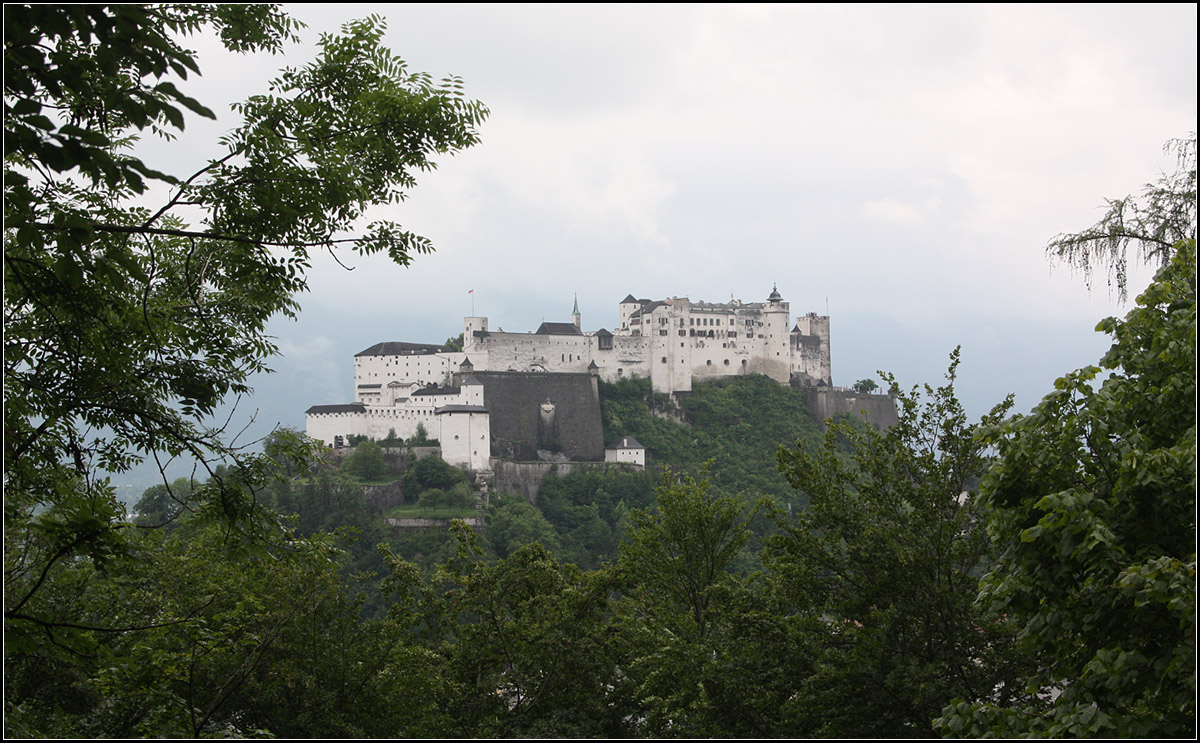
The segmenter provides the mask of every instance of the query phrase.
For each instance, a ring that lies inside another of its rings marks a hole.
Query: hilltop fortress
[[[462,351],[448,351],[443,346],[400,342],[381,342],[355,355],[355,401],[349,404],[312,406],[306,413],[307,435],[337,447],[354,434],[383,440],[393,430],[399,438],[415,435],[418,424],[440,441],[445,461],[479,471],[489,469],[490,456],[530,460],[549,451],[573,460],[604,460],[597,380],[613,382],[626,377],[648,377],[655,392],[689,393],[695,380],[758,373],[784,384],[820,389],[832,387],[828,317],[811,313],[791,319],[789,305],[774,287],[765,302],[710,303],[678,297],[655,301],[628,296],[618,304],[619,324],[614,330],[583,331],[577,300],[570,322],[543,322],[536,332],[518,333],[489,330],[488,317],[465,317]]]
[[[766,302],[744,303],[735,299],[727,303],[694,302],[680,297],[654,301],[628,296],[618,304],[619,324],[613,332],[603,328],[585,334],[576,302],[572,323],[543,323],[535,333],[491,332],[486,317],[470,317],[465,320],[463,349],[479,369],[481,363],[494,370],[589,373],[593,364],[601,379],[611,382],[627,376],[648,377],[655,391],[670,393],[691,391],[693,380],[758,373],[785,384],[795,380],[802,386],[831,386],[829,331],[829,318],[812,313],[797,318],[789,331],[789,305],[774,287]]]

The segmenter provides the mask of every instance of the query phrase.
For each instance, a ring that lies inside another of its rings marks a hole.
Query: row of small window
[[[688,326],[707,326],[711,325],[718,326],[722,326],[721,318],[700,318],[688,317]],[[669,318],[659,318],[659,325],[665,325],[669,323]],[[684,327],[684,322],[683,318],[679,318],[679,327]],[[732,326],[735,322],[729,321],[727,325]],[[748,320],[747,325],[753,322]]]
[[[724,331],[722,335],[717,335],[720,331],[710,330],[706,331],[693,329],[679,330],[678,333],[679,337],[705,337],[709,338],[720,337],[737,338],[739,332],[735,331]],[[670,332],[664,329],[659,331],[660,336],[667,336]]]
[[[729,366],[731,362],[727,359],[723,359],[723,366]],[[667,357],[663,356],[661,359],[661,363],[667,363]],[[746,366],[748,361],[744,359],[740,362],[742,366]],[[712,359],[706,361],[706,366],[712,366]],[[679,362],[684,363],[683,358]]]

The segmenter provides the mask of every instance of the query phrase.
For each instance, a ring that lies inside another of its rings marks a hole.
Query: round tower
[[[469,351],[473,349],[479,341],[478,333],[486,334],[488,331],[488,320],[485,316],[464,317],[463,351]]]

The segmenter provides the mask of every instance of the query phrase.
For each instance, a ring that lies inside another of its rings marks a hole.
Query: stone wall
[[[807,389],[806,402],[815,419],[825,428],[825,420],[843,412],[861,416],[881,430],[885,430],[899,421],[894,399],[889,394],[875,394],[861,393],[845,388],[816,387]]]
[[[492,456],[519,461],[532,461],[538,458],[538,449],[562,453],[574,461],[602,461],[604,456],[603,433],[596,380],[589,374],[554,374],[511,372],[476,372],[475,376],[484,383],[485,403],[490,413]]]
[[[385,485],[375,486],[363,486],[364,501],[369,513],[379,515],[394,507],[405,504],[403,488],[400,480]]]
[[[628,471],[641,470],[636,465],[599,462],[579,462],[559,463],[528,461],[530,462],[518,462],[493,459],[491,464],[493,475],[490,493],[496,495],[504,493],[520,495],[536,505],[537,494],[544,480],[551,472],[555,472],[560,476],[564,476],[578,468],[611,468]]]
[[[409,518],[403,519],[385,518],[383,523],[391,529],[392,536],[399,536],[404,530],[418,530],[425,532],[436,529],[440,531],[448,529],[451,524],[451,519],[441,519]],[[476,516],[462,519],[468,526],[480,531],[484,528],[484,518]]]

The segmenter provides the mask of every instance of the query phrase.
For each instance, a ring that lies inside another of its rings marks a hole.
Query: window
[[[729,365],[729,360],[727,359],[724,360],[724,365],[727,366]],[[745,364],[745,360],[743,360],[743,364]]]
[[[661,358],[661,363],[665,363],[667,362],[667,358],[668,357],[664,356],[662,357]]]

